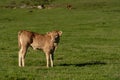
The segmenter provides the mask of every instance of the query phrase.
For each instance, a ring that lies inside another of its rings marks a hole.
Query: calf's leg
[[[21,47],[21,48],[18,54],[19,58],[18,57],[19,61],[18,59],[19,67],[24,67],[25,65],[25,57],[27,49],[27,47]]]
[[[47,65],[46,63],[47,68],[49,68],[50,62],[50,54],[48,53],[46,53],[46,59]]]
[[[54,58],[54,54],[52,54],[54,53],[50,54],[50,57],[51,67],[55,66],[54,65],[54,61],[53,63]]]

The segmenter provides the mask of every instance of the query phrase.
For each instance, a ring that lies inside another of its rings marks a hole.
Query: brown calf
[[[39,49],[43,50],[46,56],[47,63],[47,67],[49,67],[51,62],[51,66],[52,68],[53,66],[54,52],[57,47],[57,46],[59,42],[61,34],[62,36],[62,31],[55,31],[49,32],[45,34],[40,34],[24,30],[20,31],[18,33],[18,43],[20,48],[18,56],[19,56],[18,60],[19,64],[20,67],[24,67],[25,65],[25,63],[24,62],[26,53],[29,46],[31,46],[34,50]]]

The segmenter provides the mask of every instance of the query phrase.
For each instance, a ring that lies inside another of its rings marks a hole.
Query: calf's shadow
[[[89,62],[82,63],[72,64],[67,64],[69,63],[60,64],[60,66],[70,66],[81,67],[88,66],[101,65],[106,65],[107,63],[99,61],[93,61]]]

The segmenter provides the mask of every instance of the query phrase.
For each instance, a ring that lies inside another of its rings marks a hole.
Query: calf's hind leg
[[[27,50],[28,47],[21,47],[21,48],[18,54],[19,58],[18,57],[19,61],[18,59],[19,67],[24,67],[25,65],[25,57]]]

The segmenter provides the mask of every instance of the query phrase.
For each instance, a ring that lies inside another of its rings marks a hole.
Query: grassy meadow
[[[0,8],[0,79],[3,80],[120,80],[120,0],[55,0],[52,4],[58,5],[60,6],[54,8],[48,9],[22,9],[18,8],[16,9],[4,8]],[[46,68],[46,61],[44,53],[41,51],[33,51],[31,47],[29,49],[26,56],[25,63],[26,61],[26,66],[23,68],[18,67],[18,51],[17,34],[19,30],[28,30],[43,34],[49,31],[55,30],[59,30],[63,31],[63,35],[62,35],[60,43],[55,53],[55,62],[54,60],[55,66],[52,68]],[[66,8],[66,4],[71,4],[73,9],[70,10]],[[10,0],[1,0],[0,4],[3,5]]]

